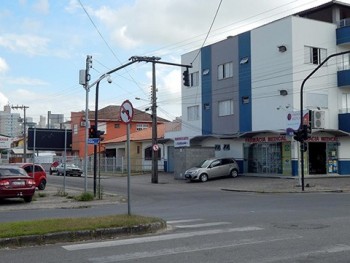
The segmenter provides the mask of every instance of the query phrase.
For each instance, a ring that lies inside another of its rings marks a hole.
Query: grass
[[[48,219],[29,221],[24,221],[5,223],[0,223],[0,238],[6,238],[33,235],[38,235],[68,231],[91,230],[106,228],[127,227],[156,222],[163,222],[162,220],[157,218],[134,215],[114,215],[110,216],[85,218],[70,218]]]

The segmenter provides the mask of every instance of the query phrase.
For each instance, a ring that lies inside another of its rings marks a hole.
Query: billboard
[[[28,128],[28,147],[26,147],[30,150],[34,150],[34,133],[35,135],[35,150],[48,151],[65,151],[65,133],[67,133],[66,142],[66,150],[72,150],[72,130],[64,129],[54,129],[32,128]]]
[[[0,149],[7,149],[11,148],[12,138],[3,136],[0,136]]]

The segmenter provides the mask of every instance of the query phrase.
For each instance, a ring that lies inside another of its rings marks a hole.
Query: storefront
[[[247,173],[270,174],[287,175],[291,175],[292,164],[291,163],[291,141],[287,139],[286,135],[279,135],[277,136],[273,135],[271,136],[258,136],[249,138],[245,138],[245,141],[243,145],[244,161],[244,172]]]
[[[273,135],[260,136],[258,135],[251,137],[244,138],[243,150],[244,158],[244,173],[269,174],[290,176],[294,176],[298,175],[298,162],[300,154],[299,150],[298,143],[288,136],[282,135]],[[306,152],[304,152],[304,173],[307,175],[333,175],[339,173],[338,154],[339,150],[338,149],[340,144],[336,136],[326,135],[328,136],[313,136],[306,142],[307,148]]]

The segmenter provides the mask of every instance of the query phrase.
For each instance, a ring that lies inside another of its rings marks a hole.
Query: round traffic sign
[[[159,149],[159,148],[158,144],[154,144],[152,148],[153,148],[154,151],[158,151]]]
[[[121,120],[125,123],[130,123],[133,117],[134,111],[133,107],[130,101],[128,100],[127,100],[123,102],[120,108],[120,116]]]

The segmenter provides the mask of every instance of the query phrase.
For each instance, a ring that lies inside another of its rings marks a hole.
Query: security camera
[[[110,76],[108,76],[107,79],[108,83],[112,83],[112,80]]]

